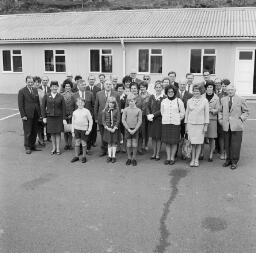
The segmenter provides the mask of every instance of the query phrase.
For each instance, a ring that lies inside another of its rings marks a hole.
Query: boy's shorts
[[[126,128],[125,130],[125,138],[128,139],[138,139],[139,135],[139,131],[137,130],[132,136],[127,130]]]
[[[89,135],[86,135],[86,131],[84,130],[80,130],[74,129],[75,138],[78,139],[80,139],[86,142],[87,142],[88,138]]]

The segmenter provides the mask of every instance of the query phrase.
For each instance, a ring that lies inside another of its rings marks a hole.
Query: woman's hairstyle
[[[213,92],[215,92],[215,84],[213,80],[207,80],[205,85],[205,89],[207,89],[208,86],[212,86],[213,88]]]
[[[115,109],[118,108],[118,105],[115,97],[112,96],[108,97],[108,98],[105,105],[105,109],[103,110],[108,110],[109,108],[109,103],[114,103],[114,107]]]
[[[124,86],[123,83],[117,83],[115,88],[117,91],[119,87],[122,87],[124,90]]]
[[[223,79],[221,82],[221,84],[223,84],[227,86],[231,83],[229,79]]]
[[[193,84],[192,91],[197,90],[199,90],[200,94],[202,94],[204,89],[203,89],[202,85],[198,84],[195,84],[194,86]]]
[[[174,97],[175,95],[176,97],[177,89],[174,85],[169,85],[165,87],[165,93],[168,97],[167,93],[168,95],[168,91],[172,89],[174,93]]]
[[[141,86],[146,87],[147,90],[148,88],[148,83],[145,81],[141,81],[139,84],[139,89]]]
[[[82,79],[82,76],[78,75],[76,75],[74,79],[76,81]]]
[[[51,81],[50,83],[50,87],[54,86],[55,85],[59,87],[58,81]]]
[[[132,86],[136,86],[137,90],[139,90],[139,86],[138,83],[134,82],[133,81],[130,85],[130,89]]]
[[[132,82],[132,78],[129,76],[127,75],[123,77],[122,82],[124,85],[126,82],[130,82],[131,83]]]
[[[65,88],[67,83],[68,84],[69,84],[72,90],[73,86],[73,82],[69,79],[65,79],[63,82],[62,87]],[[79,78],[78,80],[80,80]]]
[[[34,78],[33,76],[33,81],[36,82],[41,83],[41,78],[39,76],[35,76]]]
[[[155,81],[154,87],[155,89],[156,85],[160,84],[163,89],[162,81],[160,80],[156,80],[158,81]]]

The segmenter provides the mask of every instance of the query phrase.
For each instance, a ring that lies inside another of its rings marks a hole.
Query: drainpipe
[[[122,67],[123,65],[122,73],[123,71],[123,76],[125,76],[126,70],[126,54],[124,40],[123,38],[120,38],[120,41],[122,49]]]

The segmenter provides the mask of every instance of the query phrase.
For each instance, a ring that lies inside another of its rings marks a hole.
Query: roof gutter
[[[120,43],[120,41],[125,39],[125,42],[134,43],[157,42],[170,42],[168,43],[175,42],[181,42],[179,43],[186,42],[241,42],[254,42],[256,41],[256,37],[206,37],[194,38],[188,37],[190,38],[113,38],[105,39],[107,38],[87,39],[80,38],[76,39],[63,38],[49,39],[27,39],[21,40],[19,39],[15,40],[11,40],[5,39],[7,40],[0,39],[0,44],[53,44],[74,43],[100,43],[105,42]]]

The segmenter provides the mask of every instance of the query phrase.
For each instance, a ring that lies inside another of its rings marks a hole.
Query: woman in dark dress
[[[60,145],[61,133],[63,130],[63,124],[67,124],[65,119],[66,115],[65,105],[65,101],[62,95],[57,92],[59,87],[58,82],[53,80],[50,84],[51,93],[48,94],[44,96],[42,103],[42,114],[44,123],[47,123],[47,133],[51,133],[52,145],[52,149],[51,154],[56,154],[60,155]]]
[[[158,81],[155,82],[154,88],[156,93],[155,94],[150,96],[147,106],[147,111],[146,111],[148,122],[149,120],[149,137],[151,137],[152,138],[153,154],[150,159],[160,160],[160,156],[159,155],[161,147],[161,128],[162,130],[161,123],[162,118],[161,115],[160,108],[162,100],[167,97],[163,94],[162,90],[163,90],[162,82],[158,80]]]

